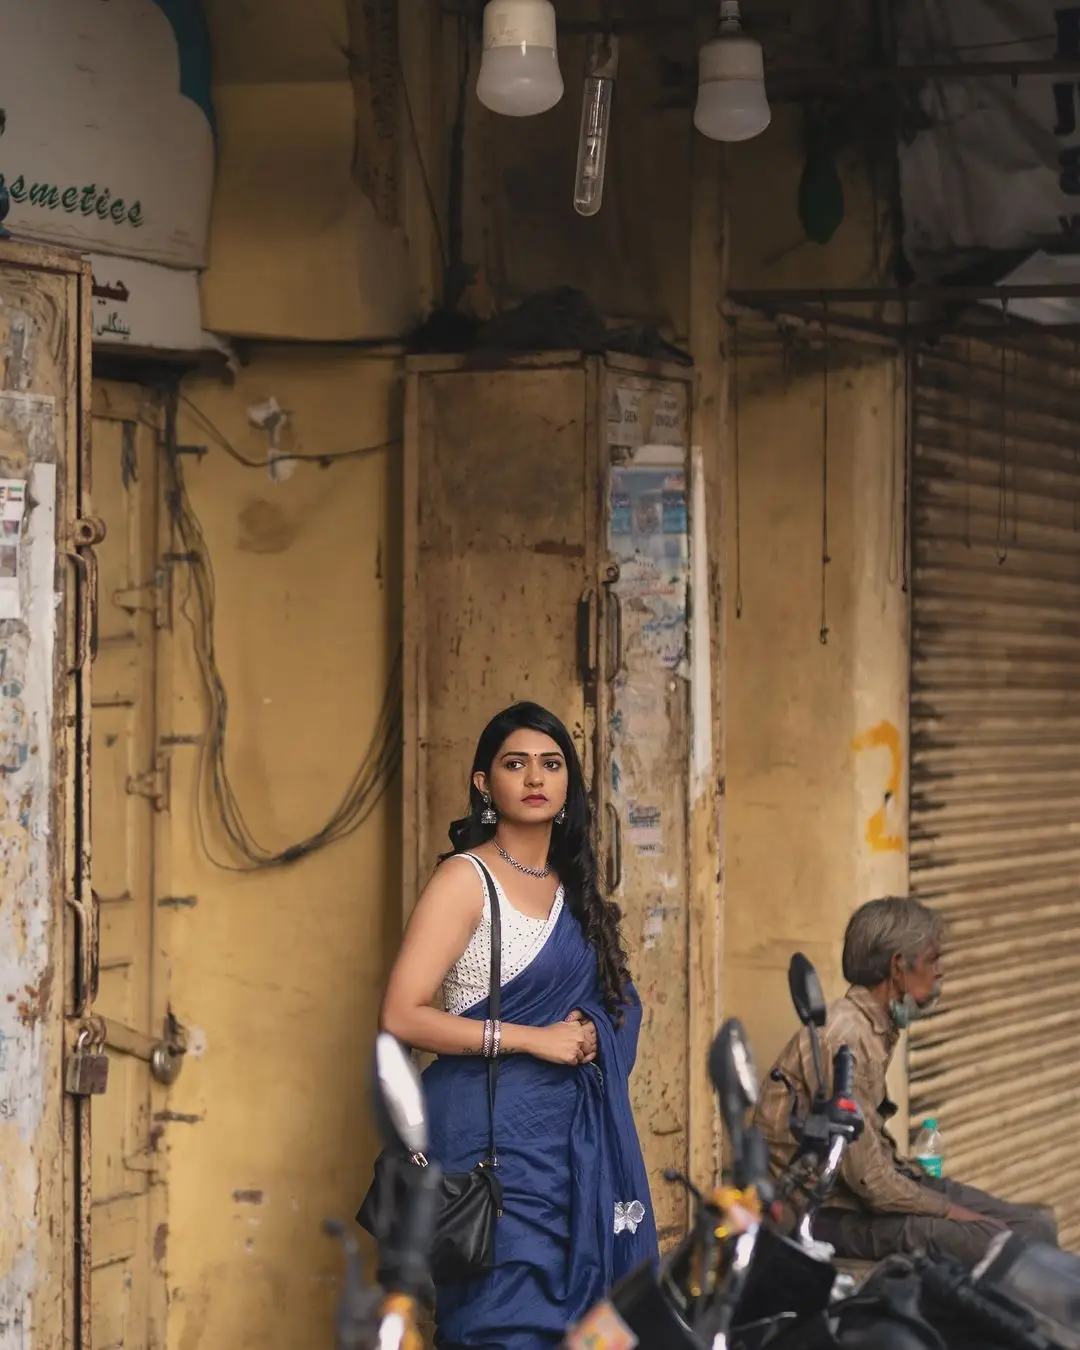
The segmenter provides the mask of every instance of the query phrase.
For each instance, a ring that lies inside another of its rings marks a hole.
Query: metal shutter
[[[913,370],[911,801],[910,876],[912,894],[942,910],[950,924],[945,993],[940,1011],[913,1030],[909,1067],[913,1132],[924,1116],[937,1115],[945,1139],[947,1174],[1011,1199],[1053,1203],[1065,1245],[1080,1249],[1080,946],[1080,359],[1061,347],[1057,356],[1019,354],[987,342],[952,338],[917,352]]]

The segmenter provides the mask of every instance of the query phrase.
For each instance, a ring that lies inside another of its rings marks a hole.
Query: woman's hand
[[[590,1062],[595,1056],[595,1029],[575,1019],[565,1021],[543,1028],[537,1028],[531,1032],[526,1052],[543,1061],[555,1064],[575,1066]],[[592,1045],[591,1056],[589,1034],[591,1029]]]
[[[566,1020],[572,1023],[576,1023],[584,1028],[586,1035],[586,1054],[583,1063],[591,1063],[595,1061],[598,1051],[597,1034],[595,1024],[583,1013],[579,1010],[574,1010]]]

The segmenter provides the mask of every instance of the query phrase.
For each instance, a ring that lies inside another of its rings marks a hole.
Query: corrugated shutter
[[[910,1061],[911,1123],[936,1114],[946,1142],[948,1174],[1011,1199],[1053,1203],[1066,1245],[1080,1249],[1080,864],[1080,357],[1018,354],[984,342],[950,339],[918,353],[914,372],[911,849],[911,892],[944,912],[951,926],[942,1010],[913,1031]]]

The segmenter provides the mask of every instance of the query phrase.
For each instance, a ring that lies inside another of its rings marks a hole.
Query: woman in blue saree
[[[494,1124],[505,1208],[496,1228],[495,1270],[484,1279],[436,1289],[436,1344],[443,1350],[547,1350],[621,1276],[658,1253],[648,1182],[628,1096],[642,1014],[619,933],[619,910],[599,892],[584,779],[572,741],[561,721],[535,704],[519,703],[496,716],[481,735],[474,760],[468,816],[450,826],[453,852],[444,856],[412,914],[384,999],[381,1025],[409,1045],[439,1056],[424,1075],[432,1127],[432,1154],[447,1172],[469,1172],[488,1152],[487,1056],[500,1057]],[[483,868],[494,879],[502,927],[501,1022],[487,1019],[492,931]],[[443,1008],[431,1006],[441,989]]]

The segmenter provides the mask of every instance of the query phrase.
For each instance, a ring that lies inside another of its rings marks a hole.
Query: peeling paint
[[[19,617],[0,620],[0,892],[5,902],[0,908],[0,1029],[4,1074],[0,1114],[0,1208],[8,1217],[0,1242],[0,1345],[16,1350],[33,1345],[33,1310],[42,1297],[44,1232],[38,1232],[42,1214],[51,1223],[54,1207],[41,1196],[43,1169],[57,1166],[59,1118],[46,1110],[53,1097],[49,1066],[58,1056],[52,1010],[57,887],[51,872],[54,664],[57,615],[55,585],[57,472],[55,465],[55,400],[24,392],[33,372],[36,342],[30,317],[7,314],[9,342],[4,352],[7,378],[21,389],[0,391],[0,476],[26,481],[28,510],[21,545],[25,566],[19,569]]]
[[[628,454],[611,469],[607,526],[608,550],[619,572],[613,587],[620,613],[610,665],[616,670],[607,727],[612,798],[619,824],[617,852],[622,873],[617,899],[624,909],[627,931],[640,935],[633,970],[645,1009],[646,1023],[631,1092],[650,1172],[659,1228],[677,1227],[685,1220],[685,1199],[659,1181],[665,1168],[687,1166],[687,1106],[685,1076],[688,1018],[688,928],[676,918],[687,913],[690,698],[694,687],[689,662],[688,594],[690,573],[686,472],[689,451],[684,391],[674,386],[610,376],[608,446],[623,446]]]
[[[199,1059],[206,1054],[208,1046],[208,1039],[204,1029],[194,1026],[187,1026],[186,1031],[186,1057],[190,1059]]]

